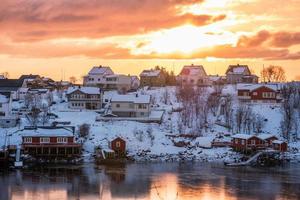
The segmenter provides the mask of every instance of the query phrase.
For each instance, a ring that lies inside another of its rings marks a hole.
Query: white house
[[[120,117],[148,117],[150,114],[150,102],[151,96],[149,95],[132,94],[122,95],[117,94],[112,97],[111,102],[111,106],[112,114],[116,115]]]
[[[69,87],[67,91],[68,107],[71,109],[81,109],[96,110],[101,109],[102,105],[102,98],[103,94],[101,89],[96,87],[87,87],[76,86],[72,87]]]
[[[99,65],[101,66],[96,66],[94,67],[89,71],[88,75],[84,76],[83,81],[83,85],[86,86],[97,86],[101,87],[106,84],[106,79],[105,77],[109,75],[113,75],[114,73],[111,69],[111,68],[107,66],[103,66]]]
[[[17,116],[11,114],[11,105],[12,101],[11,98],[9,98],[5,96],[0,94],[0,127],[5,128],[13,127],[16,126],[18,118],[17,117]]]
[[[187,65],[183,67],[180,73],[177,77],[177,83],[180,85],[185,85],[187,84],[199,86],[206,86],[210,85],[209,77],[207,75],[203,66],[201,65],[195,65],[191,64],[193,65]]]
[[[242,65],[236,64],[238,65],[229,65],[229,66],[226,72],[227,82],[228,84],[247,83],[258,83],[258,78],[256,75],[252,74],[248,66],[249,65]]]

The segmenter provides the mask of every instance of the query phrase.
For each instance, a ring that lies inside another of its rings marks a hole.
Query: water
[[[234,199],[260,199],[264,200],[279,199],[300,199],[300,164],[292,164],[283,167],[269,168],[233,167],[226,167],[221,164],[211,164],[207,163],[189,164],[167,163],[165,164],[132,164],[125,167],[99,167],[92,165],[55,167],[30,169],[18,171],[0,172],[0,200],[12,199],[13,200],[55,200],[78,199],[86,200],[99,199],[109,200],[114,199],[122,200],[137,199],[166,200],[203,200]]]

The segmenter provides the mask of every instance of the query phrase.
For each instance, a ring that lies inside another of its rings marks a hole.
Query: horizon
[[[288,0],[283,3],[273,0],[266,1],[260,0],[244,0],[240,1],[226,0],[158,0],[154,2],[148,0],[112,1],[106,0],[96,1],[72,0],[44,1],[4,0],[0,6],[0,30],[0,73],[9,72],[11,78],[16,78],[22,74],[38,74],[58,80],[67,80],[72,76],[79,78],[87,73],[92,66],[110,66],[115,73],[139,75],[142,70],[152,68],[159,65],[178,74],[182,67],[193,63],[203,65],[207,73],[223,75],[229,64],[246,64],[259,76],[263,66],[275,65],[282,66],[285,70],[288,81],[300,79],[300,29],[297,25],[300,19],[300,1]]]

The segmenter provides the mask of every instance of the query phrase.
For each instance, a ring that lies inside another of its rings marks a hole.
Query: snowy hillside
[[[84,150],[83,154],[86,161],[91,161],[94,148],[99,145],[104,148],[108,146],[108,142],[119,136],[125,139],[127,143],[127,149],[130,155],[141,161],[166,161],[189,160],[221,161],[240,157],[239,155],[228,148],[211,148],[211,142],[215,139],[219,141],[230,141],[230,134],[234,134],[234,130],[229,131],[228,129],[222,126],[223,117],[219,113],[215,116],[211,113],[208,114],[208,124],[204,124],[202,131],[198,131],[193,122],[190,127],[182,127],[180,115],[180,111],[183,105],[177,97],[175,87],[168,87],[164,88],[159,88],[148,90],[140,90],[139,93],[144,94],[150,94],[152,97],[153,108],[166,110],[161,124],[153,123],[143,123],[131,121],[110,121],[106,122],[102,121],[94,121],[99,114],[93,111],[83,111],[69,110],[66,102],[62,103],[60,98],[54,94],[55,103],[51,108],[51,112],[59,116],[57,121],[70,121],[72,126],[77,127],[84,123],[90,124],[91,128],[89,136],[85,139],[81,139],[84,143]],[[271,133],[280,137],[280,124],[282,117],[280,106],[270,105],[251,105],[252,109],[254,113],[259,113],[265,123],[262,129],[262,133]],[[11,144],[21,144],[21,135],[16,131],[24,126],[29,125],[26,119],[22,118],[20,127],[0,130],[0,145],[4,144],[6,132],[11,137],[7,137],[7,142]],[[223,95],[229,94],[233,96],[233,108],[236,109],[238,105],[235,88],[231,86],[228,86],[223,89]],[[300,142],[289,143],[290,149],[290,156],[299,157]],[[207,96],[214,90],[211,88],[207,90]],[[54,121],[50,119],[49,124]],[[108,98],[111,94],[107,94]]]

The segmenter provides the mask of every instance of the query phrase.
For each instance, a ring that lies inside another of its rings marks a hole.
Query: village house
[[[246,83],[258,83],[258,78],[256,75],[252,74],[248,66],[249,65],[242,65],[236,64],[238,65],[229,65],[229,66],[226,72],[227,83],[229,84]]]
[[[106,66],[103,66],[99,65],[101,66],[96,66],[91,69],[87,75],[83,77],[83,85],[86,86],[95,86],[103,88],[104,87],[106,83],[106,79],[105,77],[109,75],[114,75],[114,73],[110,67]]]
[[[272,145],[273,149],[281,152],[286,152],[288,148],[287,142],[286,142],[279,140],[274,140],[273,142],[272,140]]]
[[[280,150],[279,148],[281,147],[274,145],[274,141],[276,143],[280,143],[276,141],[279,141],[277,137],[271,134],[260,134],[256,135],[240,134],[236,134],[232,136],[232,148],[237,151],[245,151],[243,152],[250,151],[264,149],[268,148],[272,148],[275,150]],[[282,147],[284,150],[284,145]]]
[[[110,147],[115,153],[117,157],[124,157],[126,154],[126,141],[123,139],[119,137],[116,138],[110,142]]]
[[[22,146],[24,150],[24,153],[32,156],[37,158],[54,159],[58,158],[67,159],[71,159],[80,155],[81,151],[81,144],[76,143],[74,136],[74,131],[75,127],[68,127],[70,128],[62,127],[41,127],[37,128],[26,128],[18,132],[18,133],[22,135]]]
[[[189,85],[202,86],[206,86],[210,85],[209,77],[207,75],[203,66],[201,65],[195,65],[191,64],[193,65],[187,65],[183,67],[180,73],[177,77],[177,81],[178,85]]]
[[[146,95],[132,94],[122,95],[116,94],[115,96],[114,94],[111,100],[111,106],[112,114],[116,115],[119,117],[148,117],[150,114],[150,99],[151,99],[150,95]]]
[[[131,90],[131,79],[130,75],[126,75],[114,74],[113,75],[109,75],[105,76],[105,84],[104,89],[107,90],[117,90],[121,93],[125,93]]]
[[[66,94],[68,101],[68,107],[71,109],[79,109],[96,110],[101,109],[102,105],[102,98],[103,94],[101,89],[96,87],[90,87],[72,86],[74,87],[69,87]]]
[[[226,83],[226,78],[225,76],[213,75],[209,75],[208,78],[209,78],[209,82],[213,85],[225,85]]]
[[[2,95],[0,93],[0,127],[5,128],[15,127],[16,126],[18,121],[18,117],[17,116],[12,114],[11,111],[11,106],[12,100],[10,96],[6,97],[8,96]]]
[[[140,78],[139,80],[138,76],[133,76],[135,75],[129,77],[131,77],[131,91],[136,91],[140,86]]]
[[[143,70],[141,74],[140,75],[140,83],[141,87],[149,86],[150,87],[162,87],[166,85],[166,78],[164,74],[161,70],[157,69],[159,70],[149,69],[151,70]]]
[[[275,84],[238,84],[237,87],[237,95],[240,102],[245,103],[279,103],[283,100],[282,99],[280,92],[277,85]]]

